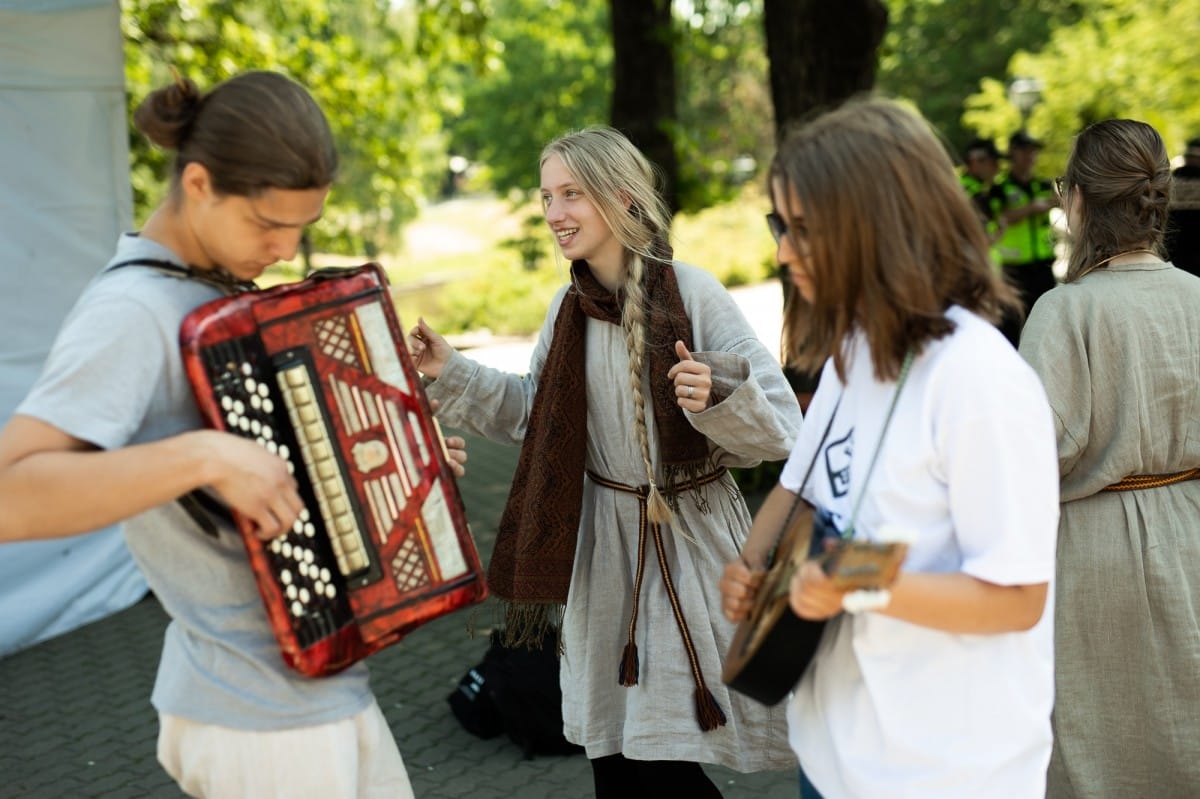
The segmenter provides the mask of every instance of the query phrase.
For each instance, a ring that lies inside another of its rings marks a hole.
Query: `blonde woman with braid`
[[[1049,292],[1033,307],[1019,349],[1043,379],[1055,415],[1062,504],[1057,547],[1054,745],[1046,795],[1052,799],[1083,797],[1151,797],[1169,799],[1200,797],[1200,481],[1200,279],[1162,260],[1172,177],[1164,142],[1151,125],[1120,118],[1094,124],[1078,135],[1060,187],[1071,243],[1065,284]]]
[[[719,764],[742,772],[795,768],[785,743],[783,713],[726,690],[719,675],[735,627],[721,615],[718,581],[725,562],[737,557],[751,519],[727,469],[785,457],[798,432],[802,412],[778,365],[717,279],[701,269],[672,260],[668,239],[669,213],[655,188],[653,167],[622,134],[604,127],[567,134],[545,147],[541,159],[541,191],[546,220],[571,268],[571,281],[553,300],[525,377],[488,369],[456,352],[421,320],[409,340],[445,423],[523,448],[488,573],[490,587],[506,604],[506,631],[513,641],[534,640],[561,623],[565,737],[587,748],[598,797],[721,796],[699,763]]]

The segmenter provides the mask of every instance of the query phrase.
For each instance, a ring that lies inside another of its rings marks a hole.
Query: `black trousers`
[[[683,761],[640,761],[628,759],[618,754],[590,760],[593,771],[596,799],[665,799],[671,797],[687,797],[691,799],[721,799],[722,795],[698,763]]]

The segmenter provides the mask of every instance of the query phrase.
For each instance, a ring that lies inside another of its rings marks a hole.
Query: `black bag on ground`
[[[461,679],[455,689],[447,698],[454,716],[467,731],[481,739],[491,739],[501,734],[504,730],[504,724],[498,709],[485,688],[484,664],[480,663],[470,669]]]
[[[567,741],[563,735],[562,698],[559,682],[556,632],[550,631],[543,639],[540,649],[508,648],[502,644],[503,632],[498,630],[492,633],[489,647],[482,662],[467,672],[448,699],[455,716],[466,729],[481,738],[493,738],[502,728],[522,750],[525,756],[581,753],[584,749]]]

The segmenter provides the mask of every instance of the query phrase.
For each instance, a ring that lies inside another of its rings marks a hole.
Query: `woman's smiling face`
[[[558,155],[552,153],[543,163],[541,169],[541,196],[545,218],[565,258],[569,260],[586,260],[601,279],[603,275],[619,274],[623,255],[623,248],[602,216]]]

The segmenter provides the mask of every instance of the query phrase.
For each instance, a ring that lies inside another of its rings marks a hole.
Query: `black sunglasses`
[[[782,216],[775,212],[766,213],[766,221],[772,235],[777,244],[788,234],[792,234],[792,247],[807,247],[808,229],[802,224],[789,225]]]
[[[772,236],[778,244],[787,232],[787,224],[779,214],[775,212],[766,213],[766,221]]]

